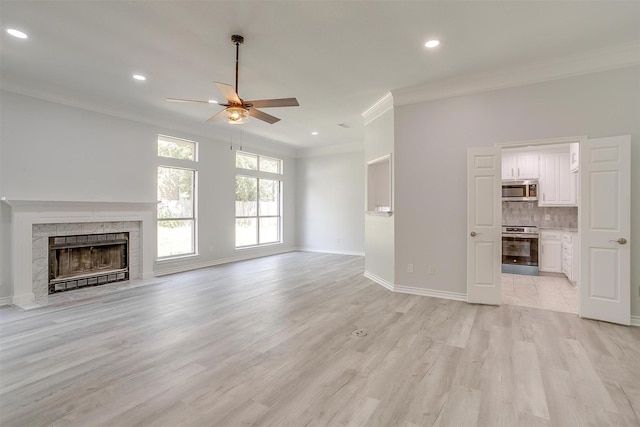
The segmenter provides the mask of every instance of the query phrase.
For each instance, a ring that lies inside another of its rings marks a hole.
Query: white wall
[[[299,192],[297,198],[298,236],[300,248],[304,250],[349,254],[364,255],[364,152],[359,152],[335,154],[298,159],[298,176],[297,181]]]
[[[0,139],[0,180],[2,184],[0,196],[20,200],[151,202],[156,200],[157,137],[158,133],[199,141],[198,204],[198,256],[180,260],[159,262],[154,269],[158,274],[209,265],[228,260],[252,257],[291,250],[296,247],[295,197],[296,193],[296,159],[280,154],[271,147],[270,151],[244,135],[243,150],[280,157],[284,160],[284,243],[260,249],[234,250],[234,222],[235,152],[230,149],[228,140],[216,139],[214,127],[211,137],[192,135],[3,91]],[[6,275],[8,261],[2,256],[0,274]],[[3,208],[2,221],[6,220]]]
[[[366,214],[365,219],[365,270],[368,276],[388,287],[393,287],[395,265],[394,261],[395,241],[395,232],[394,227],[396,216],[380,216]],[[394,154],[394,112],[392,108],[365,125],[365,163],[392,153],[392,175],[395,175],[396,164]],[[392,191],[392,209],[395,210],[394,196],[396,192]],[[392,183],[392,188],[396,189],[395,178]]]
[[[397,266],[395,278],[396,285],[466,293],[466,151],[470,146],[489,146],[495,143],[581,135],[596,137],[630,134],[632,143],[631,245],[632,315],[640,315],[640,194],[640,67],[630,67],[559,80],[404,106],[395,107],[395,188],[396,244],[395,261]],[[407,273],[405,266],[410,263],[414,264],[414,274]],[[427,274],[427,265],[435,265],[435,275]]]

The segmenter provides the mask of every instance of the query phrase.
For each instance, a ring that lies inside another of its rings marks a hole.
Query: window
[[[195,208],[196,172],[196,142],[159,135],[158,140],[158,155],[162,164],[157,168],[157,193],[158,197],[157,220],[157,257],[162,258],[187,255],[196,253],[195,237],[196,225]]]
[[[243,173],[236,176],[236,208],[236,248],[275,243],[281,242],[281,194],[282,180],[272,175],[282,173],[282,160],[257,155],[243,152],[236,152],[236,168],[244,169]]]

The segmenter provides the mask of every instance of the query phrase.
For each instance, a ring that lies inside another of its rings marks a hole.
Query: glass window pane
[[[236,216],[255,216],[257,211],[257,178],[242,176],[236,176]]]
[[[163,257],[190,254],[195,253],[194,240],[194,220],[160,220],[158,223],[157,237],[158,241],[158,257]]]
[[[279,218],[260,218],[259,239],[259,244],[272,243],[279,242]]]
[[[250,154],[241,152],[236,152],[236,168],[239,168],[253,170],[257,170],[258,162],[257,155]]]
[[[257,244],[257,222],[256,218],[236,218],[236,247],[255,245]]]
[[[279,211],[279,181],[275,180],[261,179],[259,184],[260,192],[259,215],[264,216],[278,215]]]
[[[259,170],[264,172],[277,173],[281,173],[280,164],[281,166],[281,160],[267,157],[259,157]]]
[[[158,205],[158,218],[189,218],[194,216],[194,204],[193,200],[195,171],[186,169],[158,167],[158,195],[160,203]]]
[[[195,161],[195,149],[196,147],[194,142],[163,136],[159,136],[158,141],[158,156],[179,159]]]

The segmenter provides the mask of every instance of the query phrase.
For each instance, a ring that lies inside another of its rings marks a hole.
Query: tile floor
[[[505,304],[529,307],[561,312],[572,313],[577,314],[578,297],[576,288],[564,277],[546,276],[533,276],[509,274],[502,273],[502,303]]]

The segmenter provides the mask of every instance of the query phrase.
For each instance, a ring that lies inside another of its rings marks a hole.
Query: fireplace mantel
[[[11,300],[14,305],[27,308],[34,305],[35,299],[32,286],[33,277],[32,258],[33,251],[32,242],[32,230],[34,224],[45,224],[140,221],[140,264],[141,278],[145,279],[153,277],[153,265],[155,250],[155,220],[156,202],[80,201],[54,201],[10,199],[2,197],[0,200],[10,206],[11,210],[10,224],[12,232],[10,236],[11,258],[11,278],[12,296]]]
[[[123,209],[130,210],[134,209],[141,210],[149,210],[154,211],[157,205],[155,201],[146,202],[118,201],[67,201],[45,200],[11,199],[6,197],[1,197],[0,200],[12,207],[12,209],[23,211],[55,211],[76,210],[95,211],[119,209]]]

